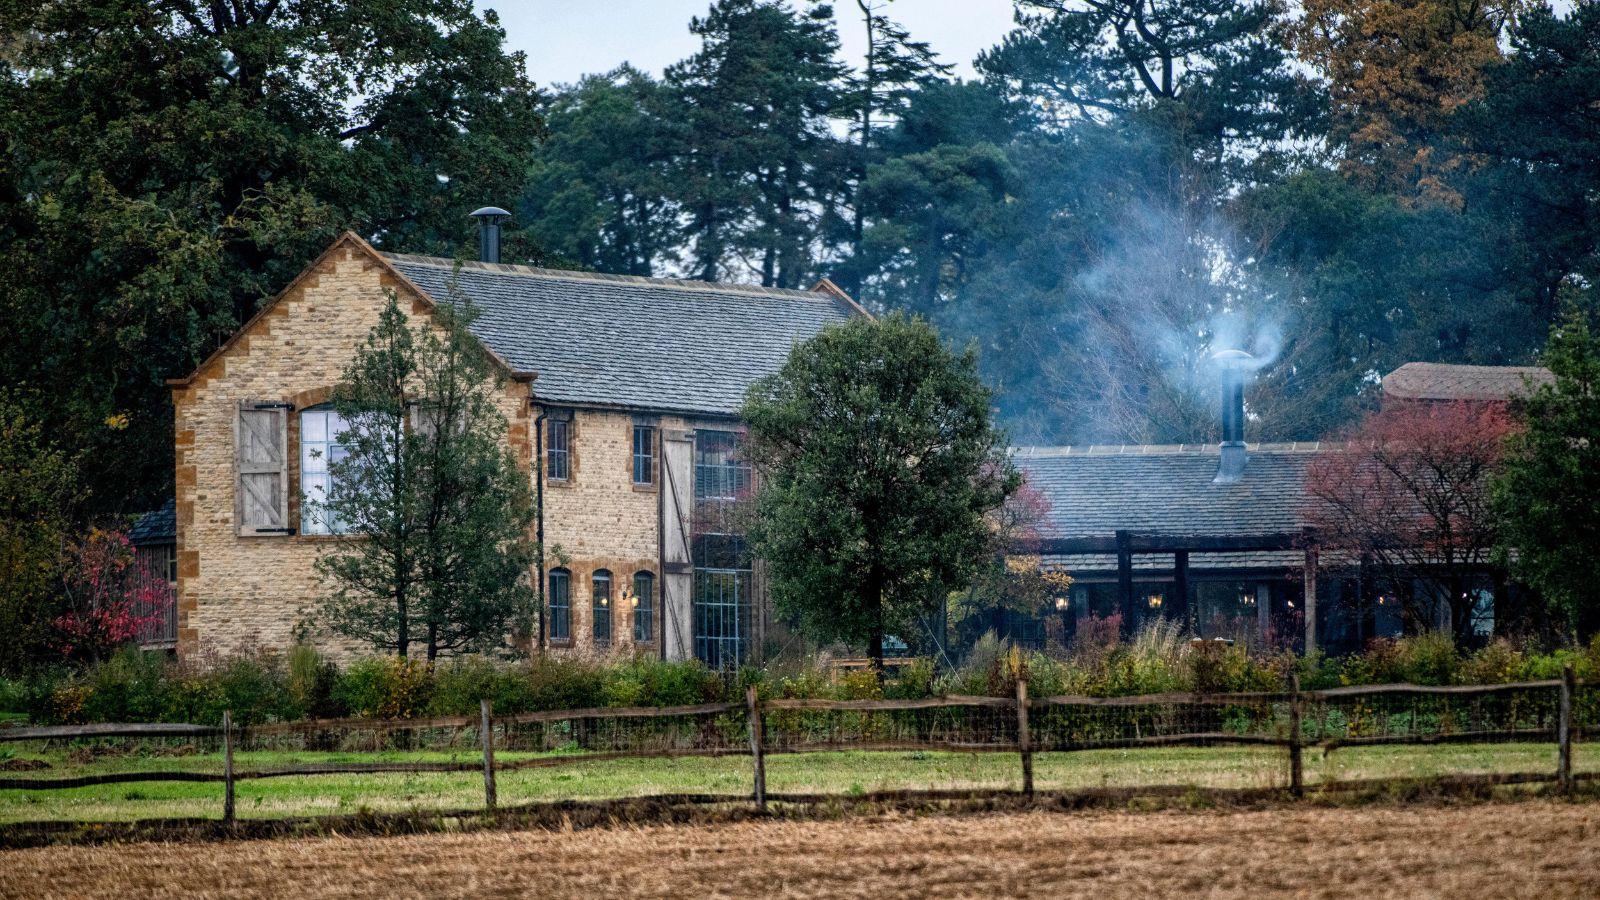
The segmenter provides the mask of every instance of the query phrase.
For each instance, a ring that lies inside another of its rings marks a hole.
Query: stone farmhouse
[[[469,297],[480,314],[472,329],[506,376],[499,406],[509,426],[504,440],[527,471],[538,501],[538,534],[547,554],[532,578],[544,590],[535,642],[547,648],[602,654],[641,651],[724,667],[758,654],[771,623],[758,561],[753,560],[727,509],[750,492],[752,475],[740,452],[741,430],[735,413],[750,382],[779,368],[793,344],[864,311],[828,280],[805,291],[561,271],[385,253],[347,232],[190,375],[170,382],[175,411],[176,491],[171,530],[175,544],[175,621],[161,631],[181,655],[289,645],[308,606],[322,592],[312,562],[336,537],[302,509],[302,499],[325,492],[330,476],[323,461],[338,454],[339,418],[326,401],[393,291],[415,322],[427,322],[439,306]],[[498,258],[497,241],[484,240],[488,259]],[[332,646],[342,656],[360,648]]]

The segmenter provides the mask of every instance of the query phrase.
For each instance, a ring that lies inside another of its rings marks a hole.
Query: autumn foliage
[[[1516,427],[1504,403],[1457,402],[1453,403],[1393,403],[1364,420],[1339,447],[1316,458],[1307,471],[1307,489],[1310,501],[1306,514],[1321,546],[1372,560],[1414,626],[1432,627],[1441,603],[1449,609],[1452,628],[1462,634],[1473,607],[1467,596],[1474,582],[1492,562],[1496,538],[1488,478],[1502,457],[1505,440]]]
[[[163,577],[147,572],[137,557],[125,533],[94,528],[70,549],[71,558],[64,585],[65,611],[54,620],[57,648],[68,659],[100,660],[117,648],[138,639],[153,617],[146,611],[159,609],[166,600],[169,589]]]

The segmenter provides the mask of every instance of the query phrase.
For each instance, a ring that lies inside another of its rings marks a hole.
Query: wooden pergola
[[[1206,535],[1154,533],[1119,530],[1112,535],[1069,538],[1044,538],[1029,542],[1031,552],[1043,555],[1114,554],[1117,562],[1118,606],[1126,628],[1131,628],[1136,613],[1133,558],[1135,554],[1172,554],[1174,561],[1174,592],[1177,598],[1171,613],[1178,618],[1187,616],[1189,589],[1189,557],[1192,553],[1290,551],[1303,551],[1305,653],[1313,653],[1317,646],[1317,584],[1319,557],[1311,528],[1298,531],[1244,535]]]

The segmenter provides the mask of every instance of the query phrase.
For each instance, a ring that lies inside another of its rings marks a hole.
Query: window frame
[[[591,575],[591,637],[596,647],[609,646],[613,636],[612,619],[614,579],[609,569],[597,569]],[[603,583],[605,591],[600,590]]]
[[[635,422],[632,426],[631,448],[632,446],[630,478],[634,487],[655,487],[658,467],[657,458],[657,440],[658,428],[653,422]],[[642,465],[645,478],[640,479]],[[643,436],[643,445],[641,448],[641,436]]]
[[[655,640],[655,620],[654,613],[656,577],[653,572],[646,570],[635,571],[632,580],[632,587],[634,599],[633,614],[633,639],[636,644],[652,644]]]
[[[550,569],[547,575],[547,589],[546,602],[548,610],[548,634],[550,642],[571,643],[571,571],[563,567]],[[558,578],[562,589],[557,591]]]
[[[548,417],[545,439],[544,468],[546,481],[560,483],[569,483],[572,479],[572,443],[573,419],[566,413],[556,414],[552,413]],[[559,449],[556,438],[559,430],[561,438]],[[559,458],[559,470],[557,464]]]
[[[334,420],[341,422],[347,432],[349,424],[328,402],[302,408],[296,411],[296,458],[298,466],[299,527],[301,534],[322,537],[337,536],[350,533],[348,526],[319,519],[314,516],[321,503],[312,499],[307,486],[307,475],[320,475],[327,480],[322,490],[324,500],[335,489],[336,479],[329,466],[334,462],[332,451],[336,448],[344,453],[340,460],[348,457],[348,449],[336,440],[336,434],[331,431]],[[309,471],[307,463],[307,449],[309,443],[327,448],[320,471]],[[312,441],[307,439],[306,419],[308,415],[324,416],[323,439]]]

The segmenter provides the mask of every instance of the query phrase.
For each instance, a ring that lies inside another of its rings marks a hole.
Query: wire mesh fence
[[[1303,791],[1309,785],[1325,790],[1347,771],[1326,760],[1378,745],[1481,744],[1519,742],[1535,749],[1508,764],[1529,770],[1498,774],[1563,784],[1597,775],[1574,762],[1573,744],[1600,731],[1600,685],[1579,683],[1568,674],[1564,679],[1501,685],[1434,687],[1391,685],[1268,693],[1170,694],[1112,698],[1065,696],[1029,698],[1025,682],[1014,697],[953,696],[903,700],[760,699],[752,688],[744,702],[661,708],[562,710],[495,717],[486,702],[480,715],[401,720],[347,719],[221,727],[174,724],[68,726],[0,729],[0,791],[43,791],[140,782],[214,782],[223,785],[223,818],[233,818],[235,783],[257,779],[325,775],[454,777],[446,796],[461,802],[482,778],[480,807],[495,808],[501,775],[606,760],[660,757],[744,757],[735,770],[714,772],[722,800],[766,802],[767,757],[787,760],[828,751],[907,751],[914,755],[879,755],[878,772],[923,761],[922,751],[950,751],[974,762],[962,776],[971,784],[1033,793],[1036,756],[1048,759],[1039,779],[1049,790],[1088,786],[1090,776],[1059,764],[1087,752],[1166,747],[1234,747],[1223,760],[1235,770],[1225,783]],[[1102,783],[1166,785],[1178,770],[1145,761],[1123,774],[1095,773]],[[523,780],[508,795],[520,799],[539,793]],[[783,774],[781,786],[804,785],[804,775]]]

